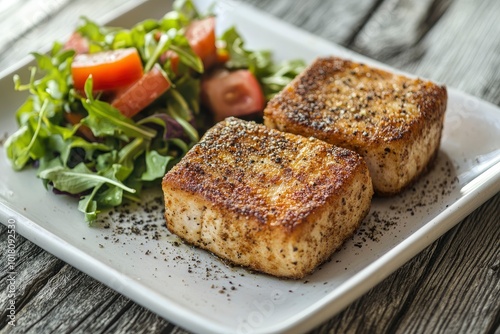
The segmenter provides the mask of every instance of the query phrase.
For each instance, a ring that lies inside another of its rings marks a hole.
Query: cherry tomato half
[[[227,117],[232,116],[238,117],[251,115],[262,111],[265,105],[265,98],[258,82],[254,75],[249,70],[239,70],[232,72],[225,70],[219,70],[214,73],[202,81],[202,101],[212,112],[216,121],[220,121]]]

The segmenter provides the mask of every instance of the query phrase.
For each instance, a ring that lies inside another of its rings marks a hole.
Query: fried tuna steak
[[[232,118],[228,118],[214,126],[163,179],[162,185],[165,201],[165,215],[168,229],[190,243],[210,251],[223,258],[237,264],[280,277],[300,278],[312,272],[314,268],[323,262],[351,236],[367,213],[373,193],[371,181],[366,164],[360,156],[351,150],[336,147],[314,138],[307,138],[270,129],[265,126]]]
[[[447,89],[430,82],[398,75],[347,60],[330,57],[318,59],[270,101],[264,112],[265,124],[269,127],[292,133],[319,138],[329,143],[354,150],[365,158],[372,177],[375,193],[382,195],[392,195],[401,191],[422,174],[438,152],[447,102]]]

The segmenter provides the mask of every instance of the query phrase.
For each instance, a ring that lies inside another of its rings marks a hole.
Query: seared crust
[[[371,173],[375,190],[378,194],[387,195],[395,194],[407,186],[422,173],[435,155],[439,147],[447,101],[447,92],[445,86],[439,86],[431,82],[398,75],[340,58],[318,58],[313,64],[270,101],[264,112],[265,124],[269,127],[292,133],[315,137],[336,145],[354,150],[365,158]]]
[[[167,228],[192,244],[206,249],[232,262],[281,277],[299,278],[313,271],[315,267],[326,260],[355,230],[368,211],[373,193],[367,166],[361,157],[353,151],[333,146],[319,140],[276,131],[254,123],[230,118],[214,126],[164,178],[162,184],[165,197]]]

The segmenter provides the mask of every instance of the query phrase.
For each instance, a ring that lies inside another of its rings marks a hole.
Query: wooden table
[[[271,14],[331,41],[405,71],[447,84],[500,106],[500,0],[473,1],[467,0],[379,0],[331,1],[247,0],[251,4]],[[385,332],[414,333],[500,333],[500,194],[497,193],[454,228],[342,312],[315,329],[312,333],[381,333]],[[17,245],[18,260],[16,270],[18,274],[17,327],[7,326],[6,309],[6,267],[3,260],[0,270],[0,333],[51,332],[184,333],[186,332],[53,256],[19,235]],[[0,70],[10,66],[30,51],[45,48],[48,42],[65,36],[73,29],[75,19],[83,14],[98,18],[119,5],[127,5],[140,0],[82,0],[22,1],[0,2]],[[0,249],[7,250],[7,229],[0,224]]]

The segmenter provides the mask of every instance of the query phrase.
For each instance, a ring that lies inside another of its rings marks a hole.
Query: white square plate
[[[413,187],[394,199],[374,199],[372,209],[356,236],[313,274],[303,280],[296,281],[284,280],[228,266],[207,252],[185,245],[167,231],[164,222],[160,189],[150,192],[142,205],[129,205],[105,214],[97,226],[89,228],[77,208],[76,200],[46,191],[32,169],[14,173],[7,161],[3,147],[0,157],[0,219],[5,225],[10,218],[17,220],[17,232],[60,258],[169,320],[193,331],[224,333],[302,332],[318,325],[342,309],[390,274],[500,190],[500,111],[497,107],[449,88],[449,100],[440,152],[435,167]],[[224,0],[215,7],[219,13],[218,32],[235,23],[250,48],[271,49],[277,59],[302,58],[309,62],[319,55],[338,55],[385,68],[389,68],[311,35],[254,9]],[[0,138],[15,131],[14,112],[26,96],[13,92],[12,73],[6,73],[0,81]],[[165,6],[164,1],[154,0],[139,6],[116,20],[114,24],[129,26],[144,18],[162,16],[158,9]],[[27,64],[14,72],[28,74]]]

